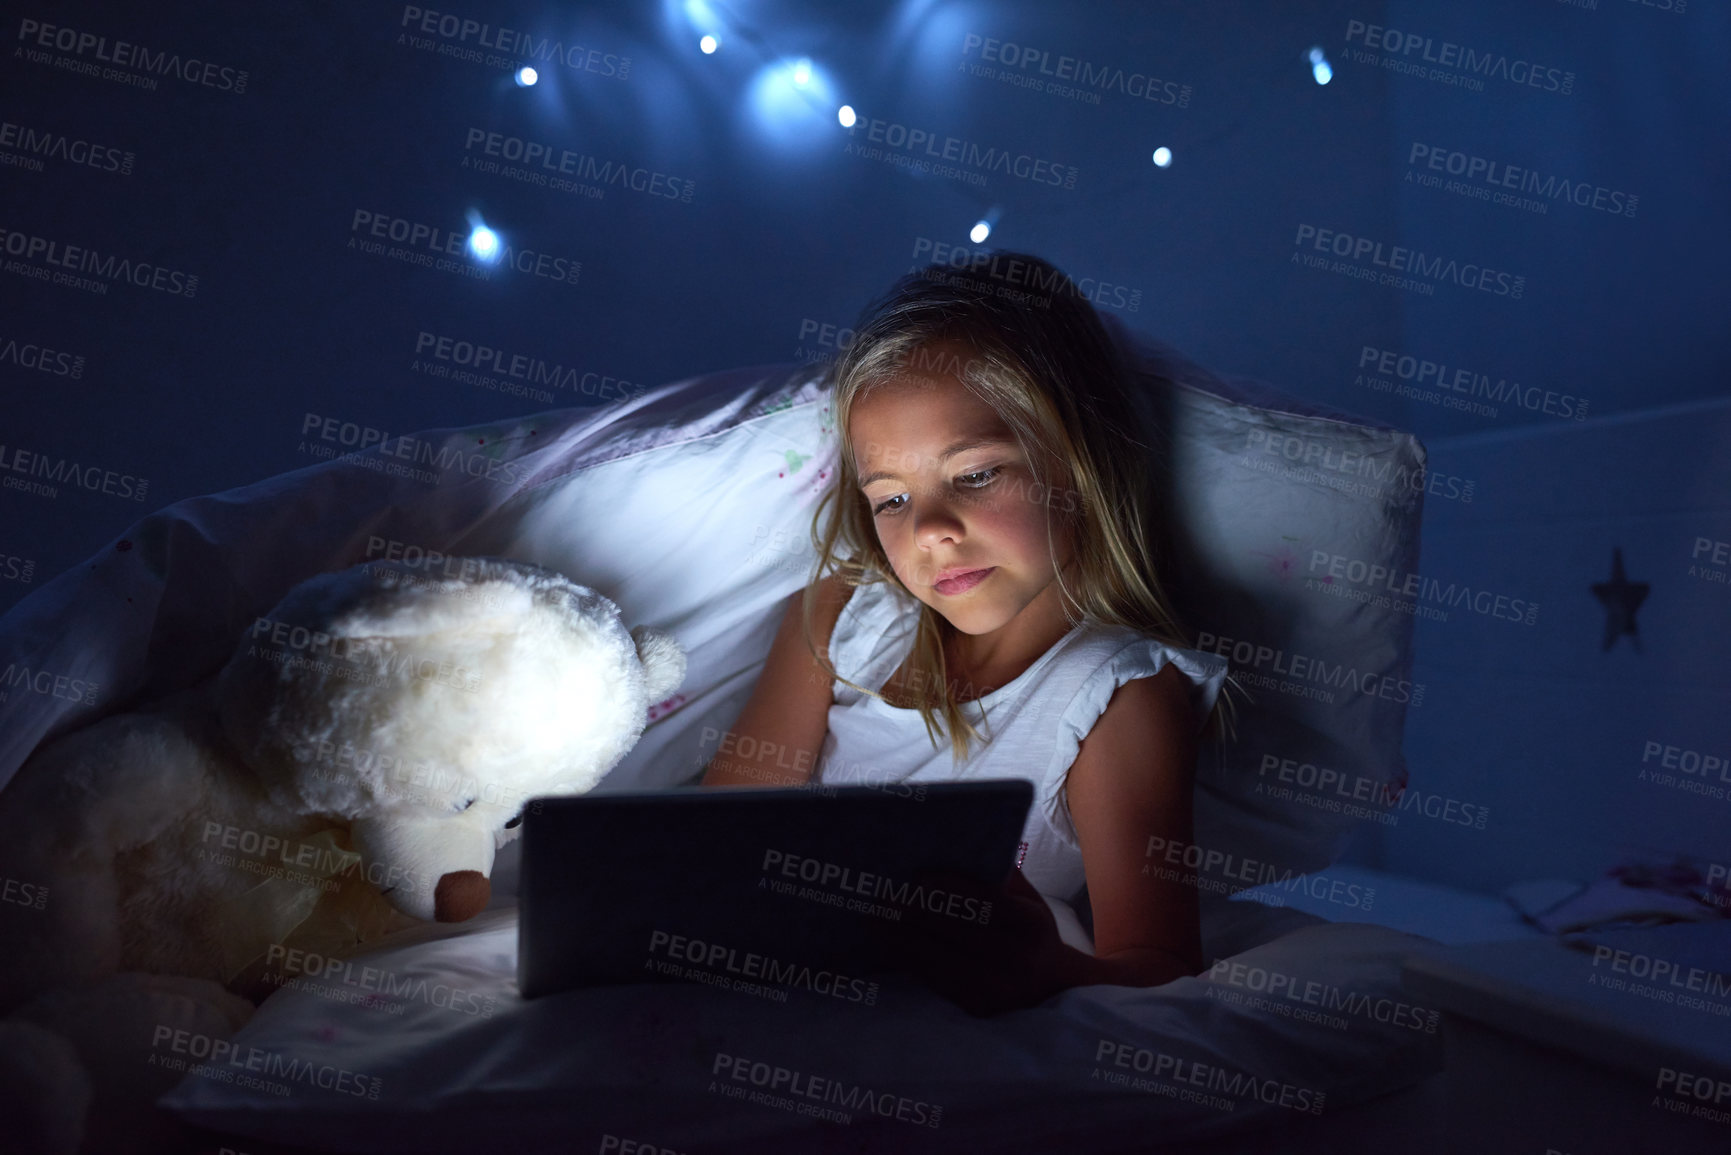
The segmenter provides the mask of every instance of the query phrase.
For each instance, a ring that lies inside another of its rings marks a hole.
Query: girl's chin
[[[987,634],[1002,624],[991,605],[983,603],[959,607],[953,606],[941,607],[933,605],[933,609],[960,633],[975,635]]]

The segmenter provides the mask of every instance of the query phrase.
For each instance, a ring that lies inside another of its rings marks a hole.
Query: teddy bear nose
[[[484,874],[474,870],[462,870],[443,874],[435,887],[435,920],[439,922],[453,922],[464,921],[478,914],[490,900],[490,881]]]

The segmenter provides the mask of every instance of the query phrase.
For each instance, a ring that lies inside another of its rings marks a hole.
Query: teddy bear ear
[[[640,625],[629,630],[644,668],[648,700],[651,704],[661,702],[672,694],[684,680],[687,662],[685,653],[671,633],[651,627]]]

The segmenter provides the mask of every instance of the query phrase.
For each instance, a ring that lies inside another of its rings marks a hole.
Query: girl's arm
[[[1149,847],[1189,849],[1193,840],[1193,774],[1197,754],[1196,723],[1182,672],[1170,665],[1155,676],[1132,680],[1117,689],[1103,714],[1081,744],[1065,786],[1069,810],[1080,841],[1094,925],[1095,955],[1065,946],[1056,967],[1060,988],[1098,984],[1153,986],[1203,970],[1197,880],[1189,868],[1167,866],[1164,853],[1149,853]]]
[[[1173,668],[1119,687],[1078,751],[1066,778],[1067,802],[1079,838],[1094,918],[1094,955],[1062,942],[1051,909],[1019,870],[1011,869],[996,889],[953,873],[933,882],[995,903],[984,927],[914,909],[885,931],[893,957],[939,992],[978,1016],[1037,1005],[1066,988],[1088,985],[1153,986],[1202,971],[1199,906],[1194,877],[1167,866],[1163,854],[1149,855],[1149,847],[1188,849],[1192,835],[1192,783],[1197,727],[1181,672]]]
[[[750,785],[783,786],[804,784],[810,780],[828,730],[827,712],[833,700],[833,680],[824,673],[804,643],[801,625],[803,590],[791,596],[757,684],[734,726],[719,737],[717,750],[701,779],[701,786]],[[814,643],[827,653],[830,634],[853,590],[834,575],[820,581],[813,623]]]

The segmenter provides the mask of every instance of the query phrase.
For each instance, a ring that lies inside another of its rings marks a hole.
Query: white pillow
[[[1199,876],[1204,890],[1221,894],[1318,870],[1337,860],[1354,832],[1377,820],[1407,782],[1401,740],[1407,707],[1422,705],[1423,686],[1411,682],[1413,617],[1390,596],[1380,605],[1374,595],[1416,571],[1423,492],[1428,482],[1423,446],[1411,434],[1281,393],[1257,381],[1222,378],[1105,317],[1106,326],[1134,361],[1138,399],[1168,500],[1164,515],[1172,542],[1160,572],[1183,623],[1196,634],[1196,648],[1225,655],[1248,696],[1238,695],[1237,741],[1204,743],[1198,774],[1195,846],[1156,848],[1159,865]]]
[[[462,543],[464,550],[530,561],[562,572],[617,602],[627,623],[645,622],[673,633],[687,654],[686,676],[678,691],[653,712],[642,739],[600,785],[610,789],[660,789],[695,781],[718,746],[718,735],[736,720],[758,679],[788,599],[806,586],[816,562],[808,534],[816,504],[833,480],[837,449],[827,392],[818,389],[821,366],[770,374],[779,384],[752,398],[749,408],[709,394],[716,405],[751,410],[756,416],[726,422],[700,437],[661,437],[653,447],[602,462],[526,491]]]

